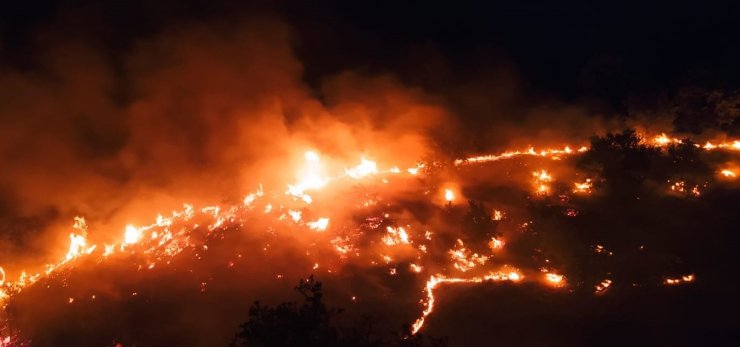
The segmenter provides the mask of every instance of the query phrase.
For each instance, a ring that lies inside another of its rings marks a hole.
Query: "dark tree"
[[[646,145],[633,129],[628,129],[616,134],[610,133],[603,137],[596,136],[591,138],[591,148],[579,160],[578,165],[585,170],[594,172],[604,179],[607,188],[617,195],[632,193],[640,189],[643,182],[650,174],[651,164],[660,154],[659,150]]]
[[[419,335],[411,335],[409,327],[405,325],[400,333],[392,333],[386,338],[375,330],[375,325],[372,319],[366,316],[360,321],[349,327],[339,327],[335,322],[342,309],[326,306],[323,302],[322,284],[312,276],[307,279],[302,279],[294,289],[303,296],[304,302],[300,305],[294,302],[284,302],[274,307],[264,306],[257,300],[249,311],[249,320],[242,324],[231,345],[232,347],[247,346],[279,347],[300,346],[355,346],[368,347],[397,346],[401,347],[446,346],[447,339],[437,339]]]

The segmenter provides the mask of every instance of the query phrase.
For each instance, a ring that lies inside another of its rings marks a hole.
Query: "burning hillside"
[[[713,177],[701,182],[686,176],[674,154],[682,148],[702,157],[734,158],[740,150],[740,141],[707,142],[704,146],[666,137],[637,137],[629,132],[591,141],[591,146],[572,145],[551,149],[512,151],[453,160],[420,162],[407,167],[379,163],[365,157],[341,171],[332,171],[320,151],[304,151],[304,162],[293,169],[295,181],[282,187],[261,186],[234,203],[200,206],[185,203],[182,208],[156,217],[150,225],[123,225],[118,240],[97,245],[89,239],[92,234],[83,215],[75,218],[70,228],[68,249],[60,259],[41,270],[24,270],[12,278],[2,271],[2,297],[7,330],[3,344],[12,347],[25,331],[45,345],[55,338],[36,317],[40,314],[53,322],[68,315],[83,322],[103,314],[102,307],[116,307],[118,301],[139,305],[184,296],[190,305],[205,305],[228,293],[252,292],[310,272],[331,280],[361,282],[338,288],[339,301],[374,303],[389,300],[405,321],[413,321],[412,334],[422,330],[435,311],[439,287],[492,282],[531,283],[558,291],[605,295],[620,288],[690,285],[704,276],[690,263],[676,267],[660,257],[685,255],[673,253],[651,235],[629,241],[594,231],[594,235],[562,242],[552,228],[579,228],[579,219],[597,218],[611,188],[609,179],[587,170],[579,170],[577,163],[587,157],[604,155],[597,146],[607,141],[611,147],[632,136],[639,141],[612,151],[651,151],[655,162],[664,156],[675,169],[659,190],[647,193],[637,186],[635,199],[692,200],[732,187],[736,184],[725,162],[715,164]],[[642,253],[645,266],[656,273],[615,273],[624,270],[609,264],[623,256],[619,253]],[[108,322],[108,338],[136,342],[135,332],[121,332],[114,322]],[[592,265],[574,263],[585,252],[591,252]],[[651,176],[642,185],[662,185]],[[175,285],[173,294],[163,289]],[[144,336],[154,333],[143,329]],[[101,339],[98,332],[88,332]]]

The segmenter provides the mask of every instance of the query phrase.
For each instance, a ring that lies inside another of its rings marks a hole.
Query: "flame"
[[[613,282],[609,279],[605,279],[595,286],[595,293],[598,294],[602,294],[606,292],[611,285],[612,283]]]
[[[546,282],[553,286],[560,287],[561,287],[565,285],[564,277],[565,276],[554,273],[546,273],[545,276]]]
[[[466,248],[462,240],[457,239],[456,247],[448,252],[450,257],[453,262],[453,266],[457,269],[463,272],[466,272],[476,267],[476,266],[485,264],[490,257],[477,254],[472,252]]]
[[[345,170],[345,174],[350,177],[357,179],[364,177],[369,175],[378,173],[377,164],[373,161],[368,160],[364,158],[361,158],[361,164],[353,168]]]
[[[131,225],[127,225],[125,229],[124,240],[124,244],[134,244],[138,242],[142,237],[142,230]]]
[[[724,169],[720,172],[722,176],[730,178],[736,178],[737,176],[735,172],[729,169]]]
[[[672,138],[667,136],[665,133],[661,133],[661,134],[657,136],[653,139],[653,143],[657,146],[659,147],[666,146],[670,144],[680,144],[683,142],[682,141],[676,138]]]
[[[574,190],[572,190],[576,193],[590,193],[592,188],[592,184],[591,179],[586,179],[586,181],[582,182],[575,182],[574,185]]]
[[[308,151],[303,154],[306,162],[305,166],[299,171],[299,182],[293,185],[289,185],[287,193],[295,197],[303,197],[305,190],[315,190],[323,187],[330,181],[324,174],[324,170],[321,164],[319,156],[315,151]]]
[[[535,186],[537,194],[548,194],[550,187],[547,183],[552,181],[554,179],[545,169],[533,172],[533,176],[535,177]]]
[[[537,181],[548,182],[552,181],[552,176],[545,170],[539,170],[541,171],[537,171],[533,172],[533,175]]]
[[[555,160],[560,159],[561,156],[570,155],[575,153],[569,146],[565,146],[561,149],[556,149],[550,148],[537,151],[533,147],[529,147],[527,150],[521,151],[517,150],[513,151],[507,151],[497,154],[492,154],[470,157],[463,159],[457,159],[454,163],[456,166],[491,162],[523,156],[532,156],[549,158]],[[587,151],[589,147],[582,146],[576,151],[580,153]]]
[[[426,296],[426,300],[423,302],[424,308],[421,315],[412,325],[411,333],[414,334],[418,333],[423,326],[427,317],[433,312],[435,301],[434,290],[438,285],[448,283],[474,283],[506,281],[517,282],[523,279],[523,276],[515,270],[492,272],[487,275],[481,277],[463,278],[448,278],[439,274],[431,276],[427,282],[424,289]]]
[[[307,225],[310,229],[317,231],[324,231],[327,229],[330,219],[328,218],[320,218],[316,220],[311,222],[308,222]]]
[[[489,246],[492,250],[498,249],[502,249],[505,244],[505,241],[497,238],[495,237],[494,236],[488,244]]]
[[[450,203],[455,200],[455,195],[453,191],[450,189],[445,189],[445,200],[449,203]]]
[[[403,227],[393,228],[395,227],[388,226],[386,228],[387,234],[383,237],[382,241],[387,245],[391,246],[399,244],[408,244],[410,243],[408,234]]]

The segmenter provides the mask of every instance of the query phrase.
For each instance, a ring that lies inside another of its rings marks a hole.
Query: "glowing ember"
[[[393,228],[395,227],[388,226],[386,229],[387,233],[382,240],[385,244],[390,246],[400,244],[408,244],[410,243],[408,234],[403,227]]]
[[[466,272],[476,267],[476,266],[485,264],[489,258],[488,256],[478,255],[477,253],[473,253],[466,248],[462,240],[458,239],[457,242],[456,247],[448,252],[450,257],[453,262],[453,266],[457,269],[463,272]]]
[[[539,170],[541,171],[537,171],[533,172],[533,175],[537,181],[545,182],[549,182],[552,181],[552,176],[545,170]]]
[[[574,190],[572,190],[576,193],[590,193],[592,188],[592,184],[591,179],[587,179],[586,181],[582,182],[575,182],[574,185]]]
[[[694,281],[695,277],[693,274],[688,274],[690,275],[685,275],[678,278],[666,278],[663,282],[667,285],[674,285],[686,283]]]
[[[497,249],[501,249],[505,245],[505,241],[504,240],[493,237],[489,243],[488,242],[489,247],[493,250]]]
[[[564,285],[564,276],[558,274],[552,273],[546,273],[545,276],[546,281],[551,285],[559,287]]]
[[[610,286],[611,286],[612,282],[610,279],[606,279],[604,280],[595,286],[595,293],[598,294],[602,294],[606,292]]]
[[[533,172],[533,176],[535,177],[535,183],[536,193],[544,195],[549,192],[550,187],[547,183],[553,180],[552,176],[545,170],[542,170]]]

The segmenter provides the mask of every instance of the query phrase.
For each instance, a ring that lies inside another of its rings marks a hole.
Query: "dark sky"
[[[306,78],[312,81],[325,75],[359,67],[374,70],[390,70],[419,82],[408,67],[425,63],[427,53],[435,52],[435,57],[446,60],[455,74],[497,64],[503,60],[513,65],[530,86],[568,98],[591,93],[617,98],[632,90],[641,89],[653,90],[688,83],[698,83],[714,86],[736,85],[738,78],[737,62],[740,57],[736,26],[737,5],[701,2],[668,2],[664,3],[609,1],[602,2],[578,1],[555,2],[541,1],[470,2],[388,1],[327,1],[315,2],[293,1],[187,1],[104,1],[102,5],[92,1],[56,1],[4,2],[0,16],[5,60],[15,64],[29,64],[33,61],[27,42],[36,28],[63,21],[54,28],[69,35],[86,37],[104,42],[112,54],[126,47],[136,38],[149,35],[176,21],[191,20],[237,20],[246,16],[271,14],[286,20],[295,30],[298,53],[306,68]],[[609,81],[596,83],[588,79],[588,74],[598,74]]]

